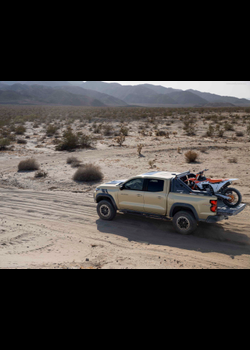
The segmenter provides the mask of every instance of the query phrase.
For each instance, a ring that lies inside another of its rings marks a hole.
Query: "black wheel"
[[[223,193],[223,195],[225,195],[231,198],[230,200],[223,200],[223,203],[229,207],[234,208],[238,206],[241,203],[242,199],[241,193],[236,189],[232,188],[227,188]]]
[[[102,220],[106,220],[109,221],[113,220],[116,215],[116,211],[113,206],[109,201],[104,200],[100,202],[99,202],[97,206],[97,212],[99,216]]]
[[[197,222],[191,213],[185,211],[181,211],[177,213],[176,213],[174,217],[173,218],[173,224],[177,232],[184,235],[188,235],[194,232],[197,227]]]

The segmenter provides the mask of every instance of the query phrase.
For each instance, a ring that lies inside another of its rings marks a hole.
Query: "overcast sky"
[[[115,82],[124,85],[136,85],[143,84],[147,83],[155,85],[161,85],[165,87],[169,87],[177,89],[186,90],[191,89],[198,90],[202,92],[208,92],[216,94],[223,96],[232,96],[240,98],[245,98],[250,99],[250,81],[117,81]],[[106,82],[111,83],[111,80]]]

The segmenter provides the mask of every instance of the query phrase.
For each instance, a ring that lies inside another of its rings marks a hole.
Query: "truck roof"
[[[160,171],[156,171],[154,172],[150,172],[139,175],[138,176],[138,177],[147,178],[151,178],[149,177],[160,179],[171,179],[175,177],[181,173],[175,172]]]

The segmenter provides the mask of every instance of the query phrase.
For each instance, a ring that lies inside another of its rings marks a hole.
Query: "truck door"
[[[144,183],[144,179],[142,178],[136,178],[131,180],[124,184],[123,189],[118,192],[118,198],[119,208],[120,210],[124,209],[134,211],[143,212],[144,208],[144,193],[143,189]]]
[[[146,179],[145,191],[144,196],[144,212],[149,213],[161,215],[166,215],[167,209],[167,195],[168,191],[166,187],[167,187],[168,181],[166,181],[158,179]]]

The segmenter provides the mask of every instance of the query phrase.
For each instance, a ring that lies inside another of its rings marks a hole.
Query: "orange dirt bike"
[[[239,179],[216,179],[206,178],[203,173],[210,169],[206,169],[196,174],[188,174],[188,178],[185,181],[191,189],[196,190],[202,191],[206,191],[216,196],[223,201],[224,204],[231,208],[235,208],[241,203],[242,199],[242,195],[237,189],[228,187],[233,183],[231,182],[235,181]]]

